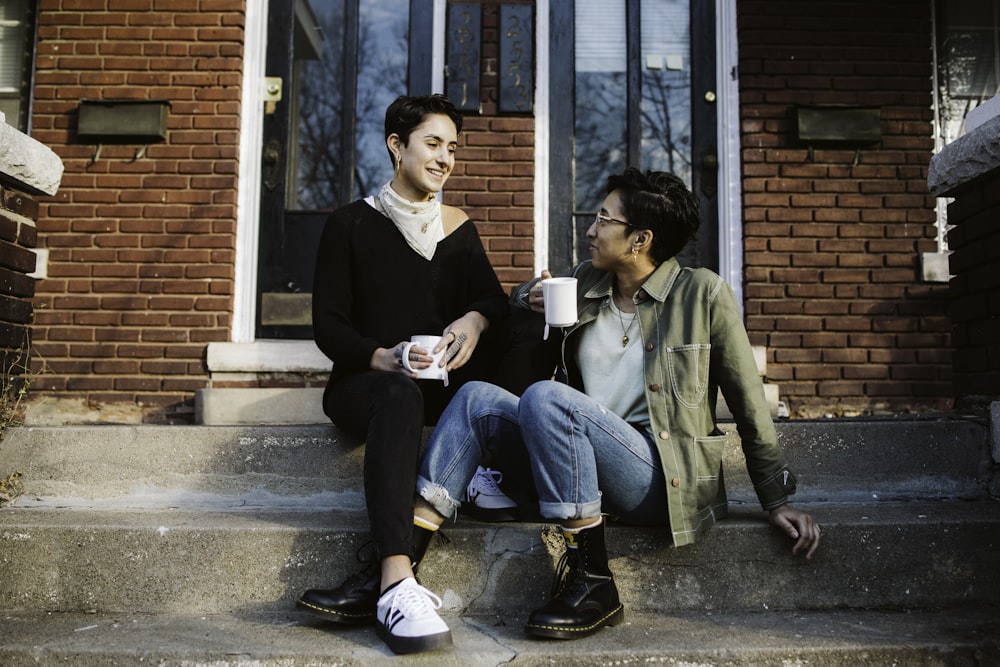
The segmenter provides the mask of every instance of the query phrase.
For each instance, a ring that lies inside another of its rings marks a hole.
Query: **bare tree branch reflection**
[[[406,91],[408,13],[399,11],[399,3],[392,0],[361,0],[359,12],[356,109],[345,109],[343,97],[344,77],[355,71],[344,55],[345,1],[314,1],[310,4],[325,36],[325,50],[320,61],[302,61],[298,63],[297,127],[294,208],[310,210],[335,208],[353,199],[370,194],[391,176],[392,172],[384,144],[384,111],[391,101]],[[355,192],[351,193],[338,192],[343,169],[354,169]],[[344,137],[343,120],[348,112],[356,115],[356,136]],[[354,143],[355,165],[345,164],[352,152],[346,142]]]

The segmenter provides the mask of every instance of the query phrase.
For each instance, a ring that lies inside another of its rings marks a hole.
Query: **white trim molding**
[[[743,245],[739,97],[737,24],[736,0],[719,0],[717,20],[717,61],[718,115],[717,121],[719,164],[719,273],[734,290],[741,310],[743,306]]]
[[[255,336],[257,273],[261,183],[261,161],[263,137],[263,100],[267,39],[268,0],[247,0],[246,10],[244,74],[241,105],[242,109],[240,139],[233,306],[231,338],[233,342],[252,342]]]

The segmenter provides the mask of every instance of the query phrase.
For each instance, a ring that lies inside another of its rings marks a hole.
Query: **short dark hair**
[[[635,167],[629,167],[621,175],[613,175],[608,178],[607,189],[608,194],[616,190],[620,191],[625,215],[629,223],[640,229],[648,229],[653,232],[653,243],[650,250],[653,261],[658,264],[676,256],[695,235],[700,223],[699,203],[697,198],[678,176],[667,172],[646,170],[644,173]]]
[[[386,140],[393,133],[397,134],[404,146],[408,145],[409,138],[412,131],[424,121],[428,115],[437,114],[445,115],[451,119],[456,128],[456,133],[461,133],[462,129],[463,118],[454,105],[446,96],[438,94],[421,96],[400,96],[389,105],[386,111],[384,129]],[[390,159],[394,158],[390,150]]]

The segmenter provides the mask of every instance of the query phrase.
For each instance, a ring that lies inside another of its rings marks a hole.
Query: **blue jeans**
[[[543,381],[530,385],[521,398],[488,383],[470,382],[461,388],[443,413],[424,453],[417,482],[417,493],[446,518],[454,517],[465,489],[480,463],[491,458],[506,477],[529,467],[543,517],[556,520],[593,518],[605,512],[615,519],[634,524],[666,524],[668,520],[664,476],[657,451],[650,437],[579,391],[559,382]]]

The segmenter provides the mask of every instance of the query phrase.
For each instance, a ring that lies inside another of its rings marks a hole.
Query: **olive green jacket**
[[[795,481],[777,444],[776,433],[734,293],[721,277],[706,269],[682,268],[674,258],[658,266],[634,297],[645,352],[644,384],[651,422],[650,431],[661,457],[668,498],[667,515],[676,547],[692,543],[728,511],[722,464],[726,436],[718,429],[715,412],[718,390],[722,391],[736,423],[751,480],[763,509],[770,510],[782,505],[795,490]],[[576,361],[580,330],[594,321],[600,309],[608,307],[612,292],[613,275],[593,268],[589,260],[575,267],[573,275],[578,278],[578,323],[563,330],[560,367],[570,385],[583,389]],[[535,280],[514,289],[512,303],[526,308],[527,295]]]

